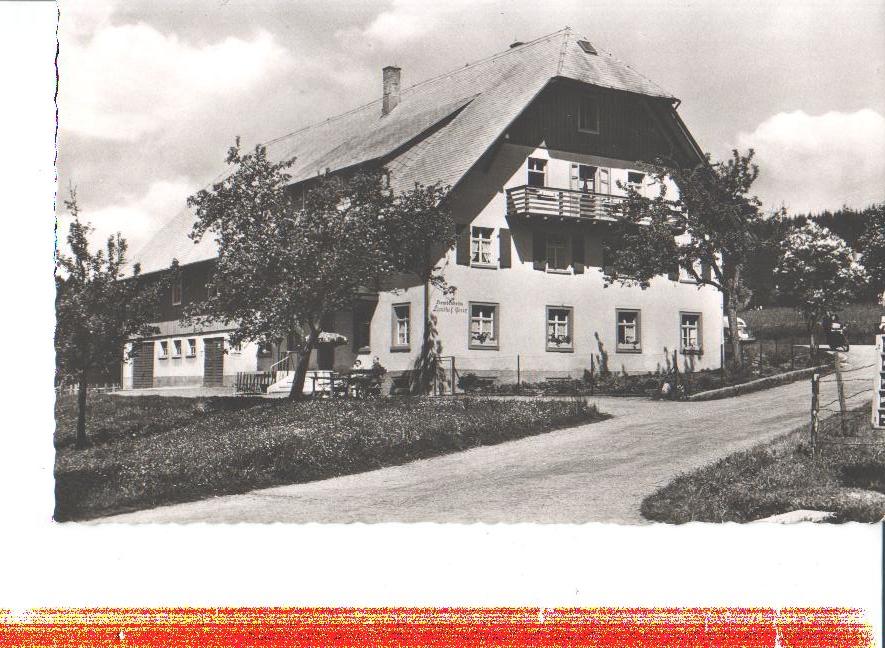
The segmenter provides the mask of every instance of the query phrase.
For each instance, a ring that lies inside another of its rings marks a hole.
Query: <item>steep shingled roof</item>
[[[411,187],[415,182],[455,185],[553,77],[564,77],[601,87],[675,100],[673,96],[607,52],[597,49],[598,55],[587,53],[579,43],[582,39],[567,28],[401,90],[400,102],[389,115],[381,116],[381,99],[267,142],[268,157],[275,160],[297,158],[289,171],[296,183],[328,170],[334,171],[376,160],[385,160],[395,188]],[[174,257],[183,265],[214,258],[218,252],[211,234],[195,245],[187,236],[195,218],[186,208],[163,227],[133,259],[140,262],[144,273],[165,269]]]

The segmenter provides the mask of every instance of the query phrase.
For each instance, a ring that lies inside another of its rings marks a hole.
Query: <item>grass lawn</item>
[[[761,310],[753,310],[740,313],[740,317],[745,320],[751,331],[760,339],[783,339],[792,337],[801,338],[805,344],[808,340],[808,334],[802,317],[793,307],[778,306],[776,307],[767,307]],[[882,307],[874,302],[849,305],[840,312],[840,318],[843,323],[848,325],[848,336],[850,344],[872,344],[883,312]]]
[[[827,436],[820,455],[814,458],[809,451],[807,426],[772,441],[729,456],[711,465],[678,477],[642,502],[641,512],[648,520],[672,523],[683,523],[693,521],[716,522],[747,522],[772,515],[800,509],[822,510],[836,513],[831,522],[879,522],[885,515],[885,432],[871,430],[869,405],[852,413],[847,436]]]
[[[57,521],[77,520],[288,483],[297,483],[364,471],[482,445],[487,445],[606,418],[582,399],[521,401],[473,398],[453,399],[398,398],[371,400],[318,400],[292,403],[286,400],[215,398],[200,400],[159,396],[125,397],[99,394],[91,397],[88,424],[93,444],[82,451],[73,447],[77,399],[61,396],[56,404],[56,507],[54,516]]]

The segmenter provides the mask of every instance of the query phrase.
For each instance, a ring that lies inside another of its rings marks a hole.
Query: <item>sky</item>
[[[681,99],[680,114],[702,148],[721,160],[734,148],[754,148],[761,173],[754,188],[767,210],[783,206],[794,214],[885,201],[885,2],[874,0],[701,1],[697,0],[560,0],[556,3],[521,0],[204,0],[59,0],[59,129],[58,170],[60,199],[75,185],[83,217],[94,225],[96,242],[120,230],[134,252],[185,205],[185,199],[223,173],[225,152],[239,134],[245,144],[265,141],[380,97],[382,66],[401,66],[404,87],[507,48],[515,40],[527,41],[568,26],[620,58]]]

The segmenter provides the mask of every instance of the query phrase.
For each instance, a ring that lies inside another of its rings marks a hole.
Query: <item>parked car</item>
[[[745,321],[741,318],[737,318],[738,328],[738,337],[741,342],[751,342],[755,341],[755,337],[748,327]],[[724,338],[726,342],[731,342],[731,334],[728,316],[723,316],[723,324]]]

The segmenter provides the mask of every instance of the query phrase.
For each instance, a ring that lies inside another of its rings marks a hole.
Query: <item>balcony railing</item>
[[[574,220],[612,220],[617,216],[620,206],[625,201],[623,197],[583,191],[530,186],[521,186],[507,190],[507,218],[532,218]]]

